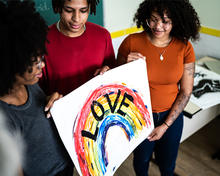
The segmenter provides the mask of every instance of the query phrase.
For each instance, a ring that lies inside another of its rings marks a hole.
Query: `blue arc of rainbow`
[[[100,149],[98,154],[99,158],[100,164],[102,171],[103,175],[106,171],[106,168],[108,164],[108,160],[106,155],[105,146],[106,136],[109,128],[113,126],[118,126],[122,128],[120,129],[123,129],[126,135],[128,140],[130,141],[131,138],[134,137],[134,130],[127,120],[122,117],[123,116],[117,115],[110,115],[106,117],[102,123],[99,129],[99,131],[97,139],[97,144]]]
[[[117,84],[111,84],[107,85],[101,86],[93,91],[87,99],[83,107],[77,116],[77,120],[73,128],[76,153],[81,171],[84,176],[104,176],[106,172],[107,167],[109,163],[105,147],[106,136],[108,131],[110,127],[116,126],[123,130],[126,137],[129,142],[134,138],[137,138],[143,129],[144,128],[149,128],[151,124],[150,116],[147,108],[138,92],[127,87],[123,85]]]

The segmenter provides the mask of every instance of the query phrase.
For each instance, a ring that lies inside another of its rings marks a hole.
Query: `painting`
[[[88,176],[110,176],[114,174],[117,169],[123,162],[142,141],[148,137],[154,127],[151,108],[149,88],[147,75],[146,64],[144,60],[139,59],[139,60],[126,64],[110,70],[105,73],[94,78],[59,100],[55,102],[51,111],[53,118],[61,138],[66,148],[74,163],[79,175]]]

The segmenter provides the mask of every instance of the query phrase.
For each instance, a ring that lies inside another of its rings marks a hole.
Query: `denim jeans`
[[[161,175],[162,176],[173,176],[179,145],[182,133],[183,125],[183,114],[181,113],[177,119],[174,122],[167,130],[161,138],[160,140],[155,141],[151,142],[147,139],[144,140],[134,151],[134,158],[133,162],[134,168],[135,171],[137,176],[148,176],[148,172],[149,164],[153,151],[154,153],[156,162],[159,167]],[[154,113],[153,114],[154,123],[155,127],[160,126],[166,119],[169,112],[170,111],[164,111],[166,112]]]

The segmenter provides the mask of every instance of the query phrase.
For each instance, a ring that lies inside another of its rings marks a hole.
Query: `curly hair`
[[[133,19],[136,24],[138,28],[143,27],[143,28],[146,32],[150,34],[151,30],[148,26],[145,20],[149,20],[151,16],[152,12],[157,12],[160,16],[163,21],[164,19],[164,13],[166,13],[168,17],[172,20],[172,29],[170,35],[184,42],[188,41],[190,39],[193,41],[198,40],[199,38],[200,23],[199,18],[195,10],[189,1],[190,0],[146,0],[140,4],[138,9]]]
[[[13,87],[13,85],[16,81],[16,75],[18,74],[22,76],[33,63],[38,58],[36,57],[47,53],[46,50],[45,45],[48,28],[44,20],[36,10],[34,6],[34,2],[27,0],[10,0],[6,1],[0,0],[0,36],[1,40],[0,45],[0,56],[1,60],[0,69],[0,96],[3,96],[9,93],[9,92]]]
[[[61,13],[62,11],[62,9],[64,5],[65,0],[52,0],[52,5],[54,13]],[[100,0],[87,0],[87,2],[90,7],[90,14],[94,14],[95,16],[96,12],[96,7],[98,4]]]

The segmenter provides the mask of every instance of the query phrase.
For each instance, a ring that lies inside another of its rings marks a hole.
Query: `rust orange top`
[[[132,34],[126,37],[119,48],[118,54],[126,58],[130,52],[138,52],[146,57],[147,69],[150,91],[152,110],[154,112],[162,112],[170,109],[176,98],[179,91],[178,84],[183,74],[184,64],[188,63],[195,62],[195,54],[191,43],[188,41],[186,45],[181,41],[174,38],[172,40],[168,46],[160,48],[153,45],[148,39],[145,32]],[[163,53],[163,61],[160,60],[160,54]]]

